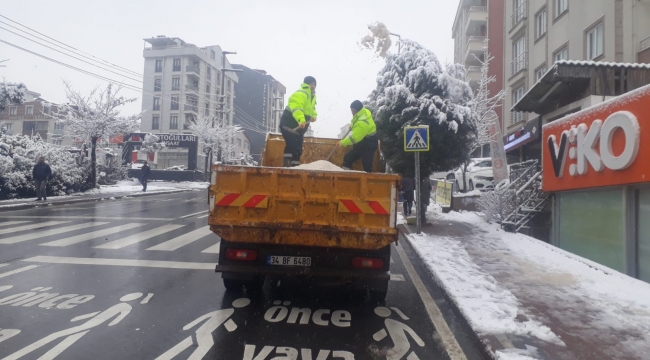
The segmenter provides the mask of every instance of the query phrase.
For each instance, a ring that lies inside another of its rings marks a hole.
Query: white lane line
[[[436,304],[427,290],[401,246],[395,246],[401,260],[405,267],[410,278],[422,300],[429,316],[433,324],[441,338],[444,347],[448,355],[451,360],[467,360],[466,356],[457,341]]]
[[[220,241],[216,243],[216,244],[209,247],[202,251],[202,253],[219,254],[220,246]]]
[[[12,225],[28,222],[26,221],[9,221],[5,222],[0,222],[0,227],[2,227]]]
[[[177,269],[202,270],[209,270],[214,271],[216,263],[181,262],[169,261],[147,260],[116,259],[104,258],[87,258],[69,257],[47,256],[38,256],[22,260],[26,262],[31,262],[57,264],[90,265],[121,266],[144,267],[158,268]]]
[[[172,221],[176,218],[165,218],[143,217],[126,217],[104,216],[80,216],[74,215],[74,219],[88,219],[111,220],[120,220],[143,221]],[[12,219],[33,219],[35,216],[25,216],[21,215],[5,216],[3,214],[3,218]],[[40,216],[39,214],[38,219],[70,219],[71,215],[65,216]]]
[[[67,223],[70,221],[48,221],[46,222],[36,223],[20,226],[3,229],[0,230],[0,234],[5,234],[22,231],[27,230],[33,230],[45,227]],[[67,217],[68,219],[71,217]]]
[[[196,215],[203,214],[208,210],[204,210],[202,211],[186,215],[179,217],[182,219],[188,218]]]
[[[110,222],[91,222],[87,223],[73,225],[30,233],[26,234],[3,239],[0,240],[0,244],[12,244],[41,238],[81,229],[108,224]]]
[[[210,215],[208,214],[205,215],[196,217],[198,218],[197,219],[205,218]]]
[[[209,227],[210,226],[206,226],[195,230],[172,239],[147,249],[146,250],[173,251],[181,247],[191,243],[211,234],[213,234]]]
[[[130,223],[123,225],[117,226],[84,234],[74,236],[46,243],[40,244],[42,246],[51,246],[62,247],[71,245],[101,237],[117,233],[135,228],[146,224],[142,223]]]
[[[181,224],[167,224],[169,225],[164,225],[157,228],[133,235],[101,245],[93,247],[95,248],[106,249],[120,249],[124,247],[129,246],[166,233],[178,229],[187,225]]]
[[[406,281],[403,275],[401,274],[390,274],[390,281]]]
[[[0,267],[8,266],[10,264],[6,263],[0,263]]]
[[[3,278],[8,276],[26,271],[39,267],[41,265],[31,265],[29,266],[28,266],[0,274],[0,278]]]

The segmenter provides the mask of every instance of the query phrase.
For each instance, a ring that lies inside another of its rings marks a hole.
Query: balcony
[[[184,104],[184,111],[187,112],[191,112],[198,113],[198,105]]]
[[[188,84],[188,85],[185,86],[185,91],[191,93],[195,93],[198,97],[199,90],[198,86]]]
[[[64,133],[64,129],[56,129],[56,127],[53,131],[53,134],[56,135],[63,135]]]
[[[514,125],[521,122],[525,122],[527,119],[527,114],[524,112],[511,111],[510,116],[510,125]]]
[[[485,53],[485,49],[487,46],[486,42],[487,38],[483,36],[472,36],[468,38],[468,40],[464,57],[464,64],[477,64],[478,62],[477,58],[481,59]]]
[[[488,10],[486,6],[471,6],[468,11],[465,26],[465,35],[473,35],[480,34],[481,26],[483,25],[487,26],[488,14]]]
[[[523,53],[518,56],[512,60],[511,65],[511,74],[510,72],[511,77],[514,76],[520,72],[527,69],[528,65],[527,53]]]
[[[514,11],[511,17],[511,27],[510,32],[511,32],[516,28],[518,28],[518,25],[522,24],[522,26],[525,26],[525,20],[527,20],[528,14],[527,1],[524,1],[521,6],[514,10]]]
[[[482,75],[480,66],[469,66],[467,70],[467,79],[469,83],[470,87],[472,87],[472,89],[476,89],[479,85],[480,80]]]
[[[196,65],[187,65],[186,68],[186,72],[189,73],[194,73],[198,75],[200,75],[200,67]]]

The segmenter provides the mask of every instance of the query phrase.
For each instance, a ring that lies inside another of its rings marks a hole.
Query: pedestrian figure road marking
[[[104,311],[78,316],[70,321],[74,322],[91,318],[86,322],[77,326],[56,332],[2,359],[3,360],[14,360],[19,359],[60,338],[64,338],[59,344],[55,346],[41,357],[38,359],[53,359],[90,331],[90,329],[94,328],[106,322],[115,317],[108,325],[109,327],[117,324],[125,318],[131,311],[132,307],[128,302],[141,298],[143,293],[133,293],[124,296],[120,299],[120,303],[115,305]]]
[[[195,331],[196,341],[198,346],[187,360],[201,360],[210,350],[214,346],[214,342],[212,333],[216,330],[223,324],[226,329],[231,332],[237,329],[237,326],[231,318],[234,312],[234,308],[242,308],[250,304],[250,300],[246,298],[241,298],[233,301],[232,308],[219,310],[211,312],[202,316],[183,327],[183,330],[188,330],[203,322],[203,324]],[[157,358],[155,360],[171,360],[185,350],[193,345],[193,340],[191,335]]]
[[[380,341],[384,339],[388,336],[393,341],[394,347],[386,351],[385,354],[387,360],[400,360],[408,353],[406,360],[420,360],[413,350],[410,353],[410,344],[407,334],[421,347],[425,346],[424,341],[407,325],[399,321],[388,318],[392,313],[390,309],[382,306],[375,308],[375,313],[379,316],[386,318],[384,323],[386,328],[379,331],[373,335],[374,341]],[[393,307],[395,311],[402,319],[406,320],[410,319],[398,309]]]

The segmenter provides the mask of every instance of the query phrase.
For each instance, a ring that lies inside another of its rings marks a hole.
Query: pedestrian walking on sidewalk
[[[46,200],[46,192],[47,182],[52,175],[52,171],[49,165],[45,161],[45,157],[40,156],[37,163],[33,168],[33,173],[32,173],[37,196],[37,201]]]
[[[414,199],[415,182],[413,178],[403,176],[401,183],[401,189],[400,189],[403,193],[404,202],[403,203],[404,216],[408,216],[412,214],[412,210]]]
[[[420,204],[417,205],[420,207],[421,224],[426,224],[426,215],[427,209],[430,203],[430,198],[432,190],[431,184],[428,178],[424,178],[420,186]]]
[[[147,161],[145,161],[141,169],[141,183],[143,187],[143,192],[146,192],[147,187],[147,183],[150,172],[150,168]]]

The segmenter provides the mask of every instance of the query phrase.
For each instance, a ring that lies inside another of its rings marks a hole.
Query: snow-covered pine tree
[[[465,72],[462,65],[451,65],[443,68],[434,53],[411,40],[401,40],[401,54],[387,53],[386,64],[377,77],[377,87],[370,95],[367,104],[376,121],[381,142],[381,150],[390,167],[396,172],[410,176],[414,175],[414,154],[404,152],[404,126],[429,125],[430,131],[430,151],[421,153],[421,175],[427,177],[433,172],[446,170],[457,167],[469,157],[471,128],[466,120],[472,116],[472,92],[465,80]]]
[[[23,102],[25,97],[26,86],[22,83],[16,84],[3,81],[0,84],[0,112],[4,111],[6,105],[11,104],[19,104]]]
[[[126,98],[119,95],[122,86],[115,88],[111,83],[103,90],[95,89],[86,97],[72,88],[68,82],[64,82],[68,102],[58,106],[57,111],[50,116],[56,119],[66,127],[66,136],[91,146],[91,179],[93,186],[97,186],[97,174],[96,147],[98,143],[106,142],[113,137],[130,133],[138,130],[141,114],[129,116],[120,116],[119,108],[138,99],[134,98]]]
[[[149,155],[148,154],[154,153],[166,147],[165,143],[160,142],[160,138],[156,135],[148,132],[145,136],[141,145],[139,152]]]

